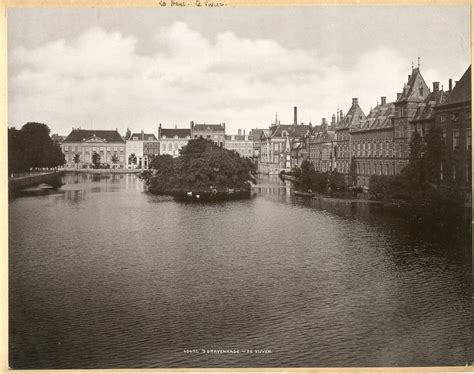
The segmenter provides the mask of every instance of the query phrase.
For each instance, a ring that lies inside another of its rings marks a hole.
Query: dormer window
[[[453,113],[451,117],[451,121],[453,122],[457,122],[459,119],[459,113]]]
[[[134,140],[138,140],[138,137],[134,136],[133,139]]]
[[[174,139],[178,139],[178,136],[176,135],[175,134]]]
[[[419,88],[420,96],[423,96],[423,87],[421,87]]]

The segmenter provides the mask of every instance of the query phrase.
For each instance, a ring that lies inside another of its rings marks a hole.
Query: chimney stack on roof
[[[381,105],[385,105],[386,103],[386,98],[387,97],[383,96],[381,98]]]
[[[245,132],[246,132],[244,128],[243,133],[244,137],[245,136]]]
[[[439,90],[439,82],[433,82],[433,92],[438,92]]]
[[[358,103],[358,98],[352,98],[352,105],[357,105]]]
[[[453,91],[452,90],[452,79],[449,79],[449,92]]]
[[[411,75],[408,75],[408,82],[411,78]]]
[[[295,105],[294,110],[294,125],[297,125],[297,108]]]
[[[241,129],[238,129],[238,134],[240,137],[241,133]]]

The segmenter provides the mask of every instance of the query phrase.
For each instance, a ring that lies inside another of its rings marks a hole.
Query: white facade
[[[160,145],[154,134],[148,134],[143,132],[139,133],[134,133],[127,139],[126,144],[126,163],[128,168],[148,168],[149,163],[151,155],[159,155]],[[133,153],[136,158],[135,164],[131,162],[130,157]]]
[[[240,134],[236,135],[226,135],[225,138],[224,148],[237,152],[240,156],[245,157],[251,158],[255,156],[254,147],[254,141],[250,139],[248,135],[245,135],[245,130],[243,136],[240,130],[238,130]]]
[[[179,150],[187,144],[191,138],[190,135],[183,139],[176,136],[172,138],[168,138],[164,135],[160,140],[160,154],[166,154],[175,157],[179,156]]]

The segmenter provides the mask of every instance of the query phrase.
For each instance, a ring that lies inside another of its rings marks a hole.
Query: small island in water
[[[237,152],[225,149],[208,140],[200,138],[191,140],[180,151],[180,157],[174,158],[169,155],[158,155],[150,163],[149,169],[141,173],[140,177],[144,180],[148,191],[153,194],[164,195],[169,195],[179,200],[189,200],[193,201],[248,198],[251,194],[251,183],[255,183],[256,167],[253,161],[248,158],[241,157]]]

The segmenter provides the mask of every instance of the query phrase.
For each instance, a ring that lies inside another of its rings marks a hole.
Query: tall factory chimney
[[[294,125],[297,125],[298,124],[297,119],[297,108],[295,105],[294,110]]]

